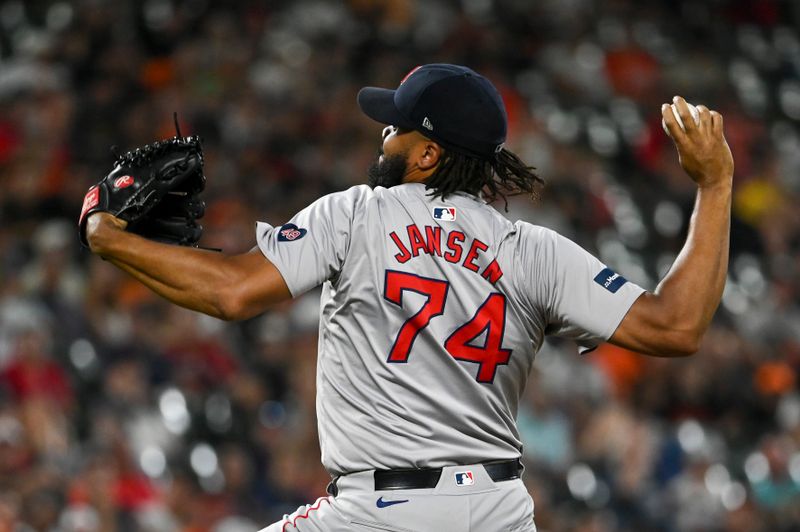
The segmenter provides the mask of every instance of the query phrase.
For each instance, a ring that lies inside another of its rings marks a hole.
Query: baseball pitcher
[[[650,356],[685,356],[695,352],[720,300],[726,278],[733,160],[723,134],[722,116],[699,105],[696,123],[685,100],[675,97],[674,108],[665,104],[661,115],[686,173],[697,185],[696,203],[686,243],[668,274],[650,294],[566,238],[546,228],[508,220],[486,202],[509,194],[536,193],[542,180],[504,145],[508,120],[500,95],[487,79],[462,65],[430,64],[413,69],[395,90],[367,87],[358,94],[358,103],[365,114],[385,126],[380,158],[369,171],[369,183],[320,198],[280,227],[256,223],[256,247],[247,254],[228,256],[190,246],[172,246],[125,229],[139,226],[148,209],[121,215],[114,207],[123,201],[90,202],[81,219],[82,234],[92,251],[130,273],[157,293],[182,306],[227,320],[251,318],[276,303],[322,285],[317,376],[317,413],[323,464],[332,476],[328,495],[265,527],[266,532],[307,531],[475,531],[486,532],[535,531],[533,502],[522,481],[521,444],[514,419],[535,355],[547,334],[571,338],[585,351],[606,341]],[[159,195],[174,195],[170,179]],[[113,199],[117,191],[111,184],[103,189]]]

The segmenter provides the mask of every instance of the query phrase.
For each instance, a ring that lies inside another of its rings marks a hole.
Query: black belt
[[[389,470],[374,470],[374,482],[375,490],[390,490],[435,488],[439,482],[443,469],[438,467],[433,469]],[[511,480],[520,478],[523,467],[518,459],[504,461],[492,462],[482,464],[490,478],[496,482]]]

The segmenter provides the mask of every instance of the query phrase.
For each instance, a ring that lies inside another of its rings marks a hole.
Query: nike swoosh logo
[[[376,504],[378,508],[384,508],[398,504],[409,502],[409,500],[398,500],[384,501],[382,497],[381,496],[378,500],[377,498]]]

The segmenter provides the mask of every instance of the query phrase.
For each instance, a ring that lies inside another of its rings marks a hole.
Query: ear
[[[425,139],[420,147],[421,149],[417,158],[417,164],[420,170],[425,171],[434,169],[437,165],[442,157],[443,151],[442,147],[434,141],[427,139]]]

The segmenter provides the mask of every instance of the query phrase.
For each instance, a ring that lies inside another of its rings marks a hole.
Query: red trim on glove
[[[79,226],[84,218],[84,217],[88,211],[95,207],[99,204],[100,196],[100,192],[99,188],[96,184],[88,190],[86,194],[84,199],[82,209],[79,218]]]

